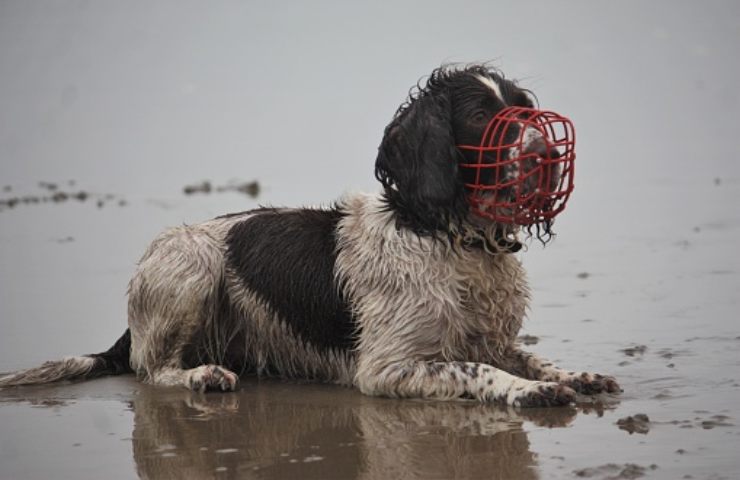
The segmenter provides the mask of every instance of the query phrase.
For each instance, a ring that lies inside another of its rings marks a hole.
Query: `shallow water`
[[[740,241],[739,213],[707,208],[703,221],[679,226],[649,220],[655,214],[649,208],[632,216],[636,223],[657,225],[655,231],[607,236],[560,236],[544,250],[534,242],[523,255],[534,289],[533,307],[525,329],[528,348],[570,369],[583,369],[616,375],[624,389],[623,395],[582,400],[575,408],[517,410],[490,405],[368,398],[353,390],[332,386],[245,379],[238,392],[200,394],[140,385],[131,376],[0,392],[0,478],[97,478],[101,472],[112,478],[388,478],[736,478],[740,471],[736,452],[740,434],[740,328],[736,322],[739,258],[721,254]],[[18,206],[0,212],[3,245],[2,370],[10,370],[64,355],[104,350],[124,329],[125,297],[122,292],[135,260],[148,239],[169,217],[210,217],[213,209],[236,210],[253,204],[255,200],[235,194],[192,197],[177,192],[152,199],[128,198],[126,206],[73,202]],[[709,207],[740,196],[740,183],[728,179],[719,185],[709,182],[697,191]],[[629,423],[628,417],[645,414],[650,422]],[[673,191],[674,185],[656,190],[656,198]]]
[[[283,205],[327,204],[349,189],[375,190],[371,167],[382,130],[411,83],[441,61],[503,56],[497,64],[537,92],[543,107],[556,109],[573,118],[578,133],[576,191],[556,226],[558,238],[544,250],[534,241],[522,255],[533,288],[533,302],[526,328],[528,348],[567,368],[614,374],[625,391],[617,397],[584,398],[573,408],[517,410],[491,405],[368,398],[352,390],[333,386],[244,379],[237,393],[203,395],[142,385],[129,376],[0,392],[0,479],[73,478],[501,478],[690,478],[715,480],[740,478],[740,327],[737,321],[740,298],[740,153],[735,139],[740,113],[740,63],[735,52],[740,36],[740,8],[734,2],[670,2],[602,3],[474,5],[480,14],[457,24],[457,6],[427,2],[393,7],[334,5],[324,11],[243,4],[204,9],[196,2],[175,12],[163,3],[120,9],[115,2],[67,2],[41,8],[27,2],[0,3],[0,337],[0,372],[27,367],[52,358],[104,350],[125,330],[126,283],[146,245],[162,228],[266,204]],[[237,191],[185,194],[183,188],[206,180],[218,187],[259,180],[261,188],[257,200]],[[521,35],[521,22],[506,22],[491,30],[488,19],[504,16],[556,27],[557,35]],[[410,37],[424,42],[407,49]]]
[[[468,402],[435,402],[372,398],[342,387],[250,380],[243,381],[239,392],[198,394],[179,389],[155,388],[137,383],[131,377],[109,378],[80,384],[39,387],[3,392],[0,402],[0,423],[3,433],[0,454],[1,478],[97,478],[101,471],[111,478],[307,478],[502,478],[636,478],[642,474],[655,478],[734,478],[737,472],[736,447],[740,432],[737,427],[738,383],[725,377],[702,381],[688,364],[701,342],[718,350],[714,358],[737,357],[740,339],[691,341],[684,354],[671,359],[681,367],[666,367],[663,355],[645,355],[637,368],[612,368],[626,388],[623,396],[579,403],[575,408],[517,409]],[[619,427],[618,419],[640,412],[651,420],[638,434]],[[610,353],[614,360],[621,359],[619,352]]]

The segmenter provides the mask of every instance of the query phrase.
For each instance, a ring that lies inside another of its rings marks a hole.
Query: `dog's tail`
[[[0,388],[13,386],[36,385],[66,380],[83,380],[108,375],[116,375],[133,372],[130,363],[131,337],[130,331],[128,328],[110,349],[102,353],[70,357],[55,361],[49,361],[38,367],[4,374],[0,372]]]

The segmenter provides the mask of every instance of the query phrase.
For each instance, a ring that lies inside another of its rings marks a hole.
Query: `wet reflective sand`
[[[335,387],[247,381],[239,393],[201,395],[181,390],[152,388],[124,380],[103,380],[93,384],[54,388],[36,388],[17,397],[5,396],[5,402],[21,401],[11,411],[21,424],[21,418],[35,413],[52,430],[61,429],[30,444],[3,450],[3,471],[10,477],[54,476],[64,471],[84,474],[79,460],[91,456],[85,463],[90,472],[105,465],[124,465],[126,469],[113,471],[113,478],[131,476],[133,469],[141,478],[355,478],[537,478],[537,461],[525,429],[566,427],[577,417],[575,409],[517,411],[471,403],[437,403],[369,398],[347,389]],[[26,461],[48,450],[64,452],[59,463],[41,465]],[[104,391],[117,400],[94,398],[94,392]],[[78,425],[62,433],[63,423]],[[6,402],[1,412],[10,415],[11,410]],[[101,449],[115,454],[97,455]]]
[[[627,392],[620,401],[612,398],[571,408],[514,410],[505,407],[464,402],[447,403],[371,398],[341,387],[245,379],[239,392],[198,394],[179,389],[155,388],[139,384],[129,377],[103,379],[82,384],[37,387],[1,393],[0,422],[3,428],[0,468],[1,478],[96,478],[101,471],[111,478],[283,478],[383,479],[392,478],[485,478],[510,479],[563,478],[637,478],[645,474],[653,478],[733,478],[737,466],[733,454],[739,434],[734,406],[717,385],[702,396],[679,375],[624,381]],[[619,418],[637,412],[646,412],[650,423],[638,432],[617,423]],[[655,385],[646,398],[640,398],[647,384]]]
[[[519,411],[491,405],[370,398],[335,386],[244,379],[237,393],[207,395],[143,386],[129,376],[0,392],[0,480],[132,478],[378,479],[733,479],[740,478],[740,253],[740,153],[736,140],[740,115],[737,2],[671,2],[471,2],[469,15],[455,2],[338,2],[332,5],[238,2],[233,4],[84,2],[0,2],[0,372],[22,368],[67,355],[103,351],[123,332],[126,322],[126,284],[147,244],[163,228],[258,206],[328,204],[347,190],[377,190],[372,168],[381,132],[412,83],[441,62],[489,59],[537,93],[542,107],[568,114],[577,129],[576,190],[555,227],[558,238],[544,250],[534,241],[522,255],[534,292],[525,330],[527,347],[567,368],[614,374],[625,391],[620,397],[585,398],[574,408]]]
[[[463,402],[450,403],[370,398],[344,387],[244,378],[238,392],[201,394],[141,385],[130,376],[59,385],[0,391],[0,478],[98,478],[103,471],[109,478],[337,478],[341,479],[434,478],[735,478],[740,469],[736,454],[740,416],[740,332],[734,319],[737,306],[738,259],[718,256],[718,249],[740,240],[740,221],[720,210],[701,224],[679,229],[672,237],[618,235],[601,243],[562,237],[544,250],[534,243],[524,255],[536,295],[523,339],[528,348],[571,368],[615,374],[625,391],[621,396],[586,398],[574,408],[521,410]],[[155,230],[162,216],[208,216],[213,202],[243,204],[252,201],[239,197],[184,199],[175,194],[162,200],[173,207],[163,209],[146,200],[134,199],[125,207],[105,208],[76,204],[28,206],[0,212],[3,229],[2,240],[18,253],[2,257],[7,272],[28,269],[28,280],[8,284],[25,303],[10,300],[2,305],[5,320],[19,314],[14,310],[24,305],[29,318],[25,323],[5,321],[2,357],[6,371],[66,354],[103,350],[123,328],[124,295],[105,296],[107,288],[121,290],[136,254],[109,235],[109,226],[134,218],[143,219],[139,231]],[[740,182],[725,182],[721,187],[710,183],[700,190],[709,203],[725,196],[740,199]],[[30,236],[18,228],[30,218],[41,219],[45,234]],[[128,253],[108,256],[95,253],[105,244]],[[43,302],[34,303],[28,281],[47,296]],[[51,234],[57,231],[74,239],[60,243]],[[629,277],[629,270],[639,268],[642,275]],[[104,293],[98,298],[87,295],[91,290]],[[96,324],[95,315],[102,311],[106,316]],[[607,252],[621,252],[622,262]],[[74,320],[77,309],[84,317]]]

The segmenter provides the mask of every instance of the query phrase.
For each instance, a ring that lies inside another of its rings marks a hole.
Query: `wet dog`
[[[528,305],[529,293],[525,272],[515,253],[522,247],[517,237],[533,230],[488,219],[472,211],[460,165],[472,160],[458,145],[478,144],[491,118],[504,108],[514,106],[532,108],[532,95],[485,65],[437,68],[398,110],[385,131],[374,170],[383,188],[380,194],[348,194],[329,209],[265,208],[224,216],[196,225],[169,229],[156,238],[145,253],[129,285],[129,329],[108,352],[64,359],[0,377],[0,387],[133,372],[144,382],[200,390],[234,390],[241,375],[256,374],[316,380],[354,386],[368,395],[438,399],[473,399],[519,406],[565,405],[573,401],[577,392],[590,394],[620,390],[613,377],[565,371],[521,349],[516,340]],[[536,225],[539,234],[550,235],[551,219]]]

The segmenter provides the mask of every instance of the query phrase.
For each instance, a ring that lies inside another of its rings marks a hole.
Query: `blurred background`
[[[542,108],[555,110],[573,119],[577,132],[576,191],[554,227],[559,236],[545,249],[534,241],[522,256],[535,294],[525,331],[540,336],[535,351],[571,367],[616,374],[625,390],[618,415],[637,412],[682,418],[697,410],[726,413],[738,404],[740,254],[740,128],[740,3],[733,1],[435,1],[353,2],[0,0],[0,372],[28,366],[51,358],[107,349],[126,327],[126,285],[145,247],[162,228],[265,205],[329,205],[346,191],[377,191],[372,168],[384,128],[412,86],[442,63],[486,61],[537,94]],[[623,431],[581,415],[578,436],[560,435],[554,444],[549,431],[525,427],[544,471],[572,445],[587,466],[608,445],[610,454],[631,461],[674,455],[677,428],[650,433],[647,450],[627,448]],[[714,439],[709,455],[688,457],[685,464],[726,475],[737,468],[726,434],[738,435],[737,428],[694,438],[696,448]],[[6,453],[29,450],[38,441],[16,409],[5,408]],[[36,461],[26,458],[5,453],[6,472],[21,472]],[[256,181],[260,189],[257,198],[230,188]],[[186,195],[183,188],[208,181],[213,191]],[[130,431],[131,416],[124,414],[121,431]],[[118,460],[131,469],[128,451]],[[44,421],[41,433],[57,424]]]

